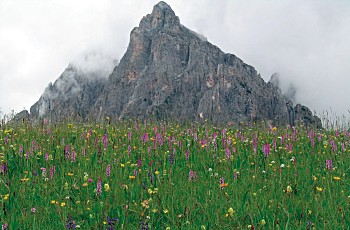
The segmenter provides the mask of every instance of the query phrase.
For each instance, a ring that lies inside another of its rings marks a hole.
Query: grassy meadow
[[[25,123],[2,126],[0,132],[0,223],[3,229],[350,229],[350,132],[346,130],[314,130],[303,127],[291,128],[278,128],[265,125],[230,125],[218,127],[201,123],[187,124],[126,121],[110,125],[107,118],[104,124],[81,124],[75,123],[49,124],[44,121],[37,125]]]

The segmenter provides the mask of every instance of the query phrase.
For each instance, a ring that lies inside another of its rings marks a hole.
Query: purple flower
[[[97,184],[96,193],[97,196],[101,195],[102,191],[101,180],[99,177]]]
[[[50,178],[52,181],[55,171],[56,173],[56,169],[55,166],[52,166],[50,169]]]
[[[85,158],[86,154],[86,148],[84,146],[82,149],[82,156],[84,156]]]
[[[187,149],[185,155],[186,153],[186,160],[189,160],[189,151]]]
[[[6,223],[2,224],[2,230],[7,230],[8,228],[8,224],[5,222]]]
[[[107,221],[106,221],[107,223],[106,230],[114,230],[114,225],[120,220],[117,218],[113,218],[107,217]]]
[[[137,163],[137,167],[140,169],[142,165],[141,159],[139,158],[138,157]]]
[[[192,181],[196,180],[198,178],[197,174],[198,173],[192,170],[190,170],[189,175],[189,180]]]
[[[326,168],[329,170],[333,170],[332,160],[330,159],[331,160],[326,160]]]
[[[108,147],[108,141],[107,134],[104,134],[102,141],[104,146],[104,149],[107,149]]]
[[[111,167],[109,163],[106,168],[106,176],[109,177],[110,177],[110,175]]]
[[[7,174],[8,170],[7,164],[4,162],[3,161],[0,167],[0,174],[4,174],[3,175]]]
[[[270,153],[270,144],[266,144],[262,146],[263,153],[264,153],[266,159],[269,155]]]
[[[71,161],[74,162],[76,161],[76,152],[74,151],[72,151],[71,157]]]
[[[76,229],[76,224],[74,220],[72,218],[70,214],[68,214],[66,221],[66,228],[69,229]]]
[[[231,153],[228,147],[226,147],[226,151],[225,152],[227,160],[228,159],[230,159],[231,155]]]

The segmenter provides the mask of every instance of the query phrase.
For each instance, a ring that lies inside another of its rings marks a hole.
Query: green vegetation
[[[211,229],[349,229],[350,223],[350,167],[350,133],[346,130],[337,131],[313,130],[300,127],[294,129],[247,125],[220,127],[215,127],[203,124],[182,125],[165,123],[125,122],[110,125],[107,118],[106,123],[97,125],[69,123],[65,124],[44,124],[37,126],[30,124],[3,126],[0,132],[0,157],[1,161],[0,176],[0,224],[6,229]]]

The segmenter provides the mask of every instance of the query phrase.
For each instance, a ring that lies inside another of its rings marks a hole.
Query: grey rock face
[[[287,102],[278,89],[271,83],[265,83],[253,67],[246,64],[233,54],[226,54],[217,47],[206,41],[182,25],[172,9],[163,1],[154,6],[153,12],[143,18],[138,27],[134,28],[130,36],[130,43],[126,52],[119,65],[110,76],[107,84],[97,101],[91,113],[98,113],[119,119],[142,116],[154,116],[158,118],[171,118],[189,120],[209,119],[214,122],[243,121],[248,119],[257,120],[272,120],[280,124],[285,124],[290,122]]]
[[[69,116],[79,116],[85,119],[91,107],[102,91],[107,79],[100,76],[96,73],[85,73],[70,65],[55,82],[54,84],[50,83],[40,98],[30,109],[31,116],[36,117],[49,117],[56,120]]]

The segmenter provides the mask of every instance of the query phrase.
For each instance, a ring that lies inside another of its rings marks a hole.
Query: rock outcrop
[[[57,81],[46,89],[40,100],[31,107],[31,115],[35,117],[44,116],[51,116],[56,117],[71,114],[79,114],[84,120],[88,117],[103,117],[108,116],[112,119],[122,119],[136,117],[142,118],[149,117],[160,119],[195,120],[207,119],[214,123],[222,123],[232,121],[237,122],[249,120],[270,120],[277,124],[295,124],[298,119],[303,121],[307,125],[320,126],[320,121],[314,117],[307,108],[299,105],[293,107],[293,103],[284,97],[278,87],[273,82],[266,83],[252,66],[246,64],[235,55],[222,52],[219,48],[211,44],[202,36],[192,31],[181,24],[179,19],[169,5],[164,2],[159,2],[153,9],[152,13],[144,17],[138,26],[131,31],[130,42],[126,52],[106,81],[102,78],[84,77],[73,67],[67,68]]]

